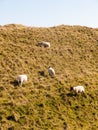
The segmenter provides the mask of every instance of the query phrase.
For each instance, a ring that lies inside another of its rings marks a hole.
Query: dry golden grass
[[[0,128],[3,130],[9,129],[14,130],[63,130],[98,130],[98,29],[91,28],[78,26],[67,26],[63,25],[55,27],[47,28],[27,27],[22,25],[18,25],[10,24],[12,25],[0,26]],[[84,85],[86,92],[85,97],[80,94],[76,96],[72,94],[69,90],[71,86],[75,86],[78,85]],[[22,74],[27,73],[29,79],[27,83],[24,83],[22,87],[17,86],[15,80],[18,74]],[[36,46],[39,41],[46,41],[51,43],[51,48],[45,48]],[[47,70],[48,66],[52,66],[56,72],[56,76],[53,78],[50,77]]]

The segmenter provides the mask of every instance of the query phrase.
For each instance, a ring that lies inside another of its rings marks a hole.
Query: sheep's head
[[[71,92],[73,89],[73,87],[71,87],[70,90]]]
[[[50,66],[49,66],[48,69],[52,67]]]

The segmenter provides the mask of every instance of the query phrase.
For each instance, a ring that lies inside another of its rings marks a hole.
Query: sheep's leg
[[[23,81],[20,81],[20,86],[22,86]]]
[[[22,81],[20,79],[18,82],[18,86],[22,86]]]
[[[82,95],[85,97],[87,97],[84,91],[82,91]]]
[[[20,84],[20,81],[18,79],[17,83],[19,87]]]

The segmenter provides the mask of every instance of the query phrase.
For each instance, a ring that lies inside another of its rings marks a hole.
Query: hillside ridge
[[[9,24],[11,25],[0,26],[0,89],[0,104],[1,108],[0,113],[0,129],[9,129],[22,130],[26,129],[43,130],[96,130],[98,129],[98,87],[97,89],[98,83],[98,29],[91,28],[83,26],[73,26],[63,25],[51,27],[28,27],[23,25],[13,24]],[[86,91],[85,96],[79,94],[76,96],[70,92],[70,88],[77,85],[83,85]],[[26,73],[28,76],[28,82],[24,83],[22,87],[19,87],[16,83],[16,79],[17,75]],[[50,42],[50,48],[46,48],[37,46],[37,43],[42,41]],[[47,70],[50,65],[55,69],[56,75],[53,79],[49,74]]]

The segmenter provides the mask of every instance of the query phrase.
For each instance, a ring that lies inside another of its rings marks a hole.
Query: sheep
[[[77,86],[75,87],[71,87],[70,90],[72,90],[76,93],[80,93],[78,92],[82,93],[85,93],[85,90],[83,86]]]
[[[37,45],[41,47],[41,46],[45,47],[50,48],[50,43],[49,42],[41,41],[43,42],[39,42]]]
[[[17,80],[18,84],[21,84],[21,86],[23,82],[27,82],[28,79],[26,74],[21,74],[23,75],[18,75]]]
[[[48,72],[50,76],[54,77],[55,75],[55,70],[53,68],[49,66],[48,68]]]

